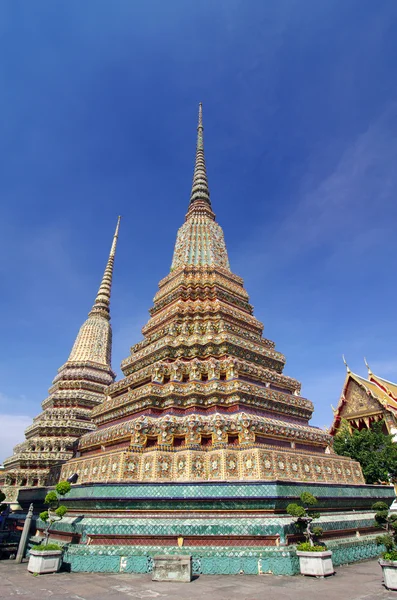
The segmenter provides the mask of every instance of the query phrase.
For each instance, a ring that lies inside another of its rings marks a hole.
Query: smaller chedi
[[[393,441],[397,441],[397,384],[389,381],[374,374],[365,361],[368,372],[367,379],[352,372],[346,364],[347,372],[340,399],[334,413],[333,422],[329,432],[333,435],[337,433],[343,421],[347,421],[350,429],[357,429],[370,428],[375,422],[384,421],[385,427],[385,432],[395,436]]]
[[[97,428],[91,419],[91,411],[105,400],[104,390],[116,379],[111,367],[111,354],[112,332],[110,322],[110,301],[114,262],[120,222],[119,217],[105,271],[93,306],[86,321],[81,326],[68,360],[60,368],[49,391],[49,395],[42,403],[42,411],[25,431],[25,440],[14,448],[14,454],[4,461],[4,468],[0,474],[0,487],[6,494],[6,501],[11,502],[16,500],[20,488],[52,485],[58,481],[61,465],[73,456],[75,442],[82,435]]]

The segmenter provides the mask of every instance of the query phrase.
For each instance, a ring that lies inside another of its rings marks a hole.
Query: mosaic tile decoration
[[[290,450],[286,451],[254,448],[247,450],[240,448],[233,451],[221,448],[209,451],[197,450],[167,451],[154,450],[153,452],[139,453],[121,451],[98,455],[92,458],[71,460],[62,467],[61,478],[66,479],[75,473],[79,474],[79,483],[121,481],[157,481],[232,480],[236,479],[270,481],[279,479],[315,482],[364,484],[364,480],[359,465],[353,461],[333,455],[314,456]]]
[[[69,564],[73,572],[132,572],[139,573],[152,572],[152,557],[158,554],[188,554],[192,555],[193,570],[194,574],[257,574],[293,575],[299,573],[299,562],[294,550],[283,547],[275,548],[262,547],[257,549],[253,547],[233,549],[226,547],[196,548],[197,547],[167,548],[160,546],[150,546],[137,548],[129,546],[84,546],[77,545],[69,547],[64,557],[64,561]],[[330,541],[328,545],[333,553],[333,560],[334,566],[345,564],[378,556],[382,548],[376,547],[375,536],[363,536],[355,541],[340,540],[336,542]]]
[[[395,494],[393,486],[334,484],[273,481],[269,482],[201,482],[194,483],[190,482],[176,483],[178,482],[157,483],[101,484],[74,485],[64,502],[70,502],[76,499],[94,500],[107,499],[151,499],[158,498],[171,500],[206,499],[214,500],[218,499],[255,498],[263,499],[270,498],[276,500],[280,498],[298,498],[302,491],[308,491],[318,498],[345,498],[357,502],[361,497],[373,501],[378,498],[393,499]]]

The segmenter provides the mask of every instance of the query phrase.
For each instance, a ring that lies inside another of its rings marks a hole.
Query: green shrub
[[[397,545],[396,541],[397,533],[397,514],[389,514],[389,508],[387,504],[381,501],[373,503],[372,509],[376,511],[375,518],[375,524],[381,527],[385,530],[385,533],[376,537],[376,544],[385,546],[385,551],[380,555],[386,560],[397,560]]]
[[[49,515],[47,510],[42,512],[39,515],[40,519],[45,522],[48,520]]]
[[[385,560],[393,561],[397,561],[397,549],[395,549],[389,552],[384,552],[382,556]]]
[[[58,516],[63,517],[67,511],[67,507],[63,505],[60,505],[55,511],[55,512]]]
[[[302,542],[297,546],[297,550],[299,551],[306,552],[322,552],[327,550],[327,547],[324,545],[311,545],[310,542]]]
[[[45,540],[44,545],[47,546],[49,535],[51,525],[55,522],[61,520],[67,511],[67,507],[63,505],[60,505],[60,497],[65,495],[71,490],[71,484],[66,481],[60,481],[55,487],[55,491],[48,492],[43,503],[49,505],[49,509],[40,513],[40,518],[47,523],[44,533]]]
[[[51,550],[60,550],[64,549],[60,545],[53,543],[49,543],[51,544],[40,544],[32,547],[32,550],[42,551]]]
[[[303,492],[300,496],[300,504],[296,503],[290,503],[287,507],[288,514],[295,518],[294,523],[298,530],[305,536],[306,540],[305,544],[309,546],[311,551],[312,548],[318,548],[325,549],[324,547],[315,545],[315,541],[322,536],[323,532],[322,527],[312,527],[312,521],[320,517],[320,512],[315,512],[311,509],[317,504],[317,500],[313,495],[308,492]],[[321,550],[312,550],[316,552]]]
[[[54,491],[49,491],[45,497],[44,503],[48,505],[54,504],[58,502],[58,496],[56,492]]]
[[[55,488],[57,493],[61,496],[63,496],[67,494],[71,489],[71,484],[67,481],[62,481],[58,483]]]

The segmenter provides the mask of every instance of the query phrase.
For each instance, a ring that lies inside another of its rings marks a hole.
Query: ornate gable
[[[346,386],[345,395],[346,400],[340,411],[341,418],[345,418],[361,416],[368,416],[366,415],[385,411],[380,402],[370,394],[369,394],[365,388],[352,378],[350,377]]]

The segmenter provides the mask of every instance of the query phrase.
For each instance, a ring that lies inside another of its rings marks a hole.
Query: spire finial
[[[199,109],[198,124],[198,130],[199,128],[203,129],[202,111],[202,104],[200,101],[199,105]]]
[[[366,367],[368,371],[368,375],[372,375],[372,372],[369,366],[365,357],[364,358],[364,362]]]
[[[100,286],[93,306],[88,316],[99,315],[104,317],[108,320],[110,320],[110,309],[109,311],[110,304],[111,290],[114,262],[119,230],[121,217],[119,216],[117,222],[116,229],[114,234],[111,248],[108,260]]]
[[[194,173],[188,214],[191,213],[192,209],[200,208],[209,210],[213,219],[214,217],[211,207],[210,196],[204,154],[203,132],[202,103],[199,103],[199,107],[197,133],[196,155]]]
[[[115,256],[115,254],[117,243],[119,231],[121,216],[118,216],[118,218],[115,233],[114,235],[110,253],[110,256]]]
[[[347,373],[350,373],[351,372],[346,361],[344,354],[343,353],[342,358],[344,363],[346,367]]]

